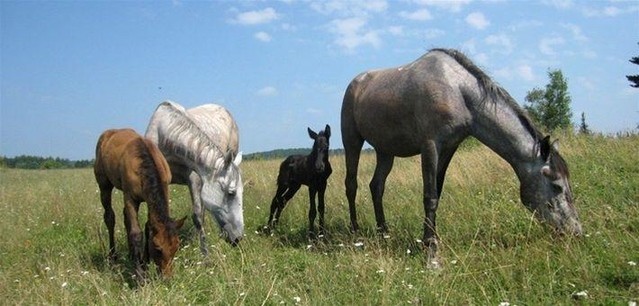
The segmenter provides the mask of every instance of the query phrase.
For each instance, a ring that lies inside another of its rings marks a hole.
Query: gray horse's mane
[[[482,101],[482,105],[486,105],[489,100],[495,103],[498,101],[504,101],[510,108],[514,110],[522,124],[537,141],[543,138],[542,134],[534,125],[526,113],[505,89],[494,81],[468,58],[466,55],[459,51],[454,49],[435,48],[429,51],[434,51],[443,52],[454,59],[472,75],[476,78],[484,94]]]
[[[192,119],[187,115],[183,109],[178,109],[166,101],[161,104],[169,106],[168,119],[165,131],[168,133],[161,135],[160,141],[176,155],[185,158],[193,163],[201,165],[207,168],[214,165],[215,159],[220,157],[224,157],[224,153],[217,144],[212,141],[206,133],[202,131]]]

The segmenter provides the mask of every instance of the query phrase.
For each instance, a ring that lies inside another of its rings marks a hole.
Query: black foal
[[[324,196],[327,184],[327,180],[332,173],[332,169],[329,160],[329,139],[331,134],[329,125],[326,125],[325,130],[317,133],[308,128],[308,134],[314,141],[311,153],[308,155],[292,155],[288,157],[281,163],[279,173],[277,180],[277,190],[272,202],[268,224],[265,229],[270,230],[276,225],[286,204],[295,194],[300,189],[301,185],[307,185],[309,189],[310,208],[309,211],[309,235],[314,238],[314,224],[317,213],[316,206],[315,197],[317,193],[318,201],[320,235],[324,234],[324,213],[325,209]]]

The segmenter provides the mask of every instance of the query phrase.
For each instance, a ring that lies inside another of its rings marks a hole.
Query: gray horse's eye
[[[554,193],[562,193],[563,191],[563,187],[557,184],[551,184],[551,187]]]

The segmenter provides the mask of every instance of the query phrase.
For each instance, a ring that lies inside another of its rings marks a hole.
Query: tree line
[[[93,166],[93,160],[72,160],[56,157],[42,157],[36,156],[23,155],[10,158],[1,156],[0,157],[0,168],[36,169],[65,169],[88,168]]]

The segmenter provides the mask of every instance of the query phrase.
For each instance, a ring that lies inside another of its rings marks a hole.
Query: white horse
[[[145,136],[156,144],[165,156],[171,169],[173,184],[188,185],[193,203],[193,221],[200,238],[200,249],[204,255],[208,255],[203,228],[203,215],[202,204],[212,215],[219,225],[223,237],[234,247],[242,239],[244,230],[242,202],[243,186],[239,166],[243,156],[238,150],[239,138],[237,125],[229,112],[221,106],[213,104],[202,105],[188,110],[175,102],[165,101],[158,106],[149,123]]]

